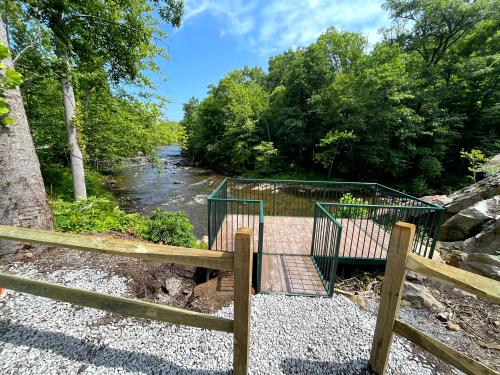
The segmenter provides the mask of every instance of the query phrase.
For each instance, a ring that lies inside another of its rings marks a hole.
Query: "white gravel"
[[[10,291],[0,302],[0,374],[230,374],[232,366],[232,335],[224,333],[118,316],[99,311]],[[360,310],[345,297],[336,295],[331,299],[266,295],[258,295],[253,298],[251,359],[251,374],[368,374],[367,365],[376,318],[372,313]],[[12,266],[9,271],[79,287],[119,295],[127,295],[127,280],[93,269],[63,270],[43,275],[31,266]],[[388,374],[437,374],[432,361],[415,352],[413,345],[397,337],[393,345]],[[232,317],[232,305],[220,311],[218,315]]]

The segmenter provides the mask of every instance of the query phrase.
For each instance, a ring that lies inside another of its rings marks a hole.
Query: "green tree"
[[[76,2],[61,0],[27,0],[21,2],[20,11],[26,14],[33,23],[50,31],[52,51],[57,58],[50,67],[58,78],[61,86],[65,121],[74,187],[75,199],[86,198],[83,157],[79,132],[81,131],[74,85],[75,80],[74,73],[75,64],[85,65],[88,70],[104,67],[107,79],[117,83],[124,81],[134,82],[141,78],[141,70],[147,67],[155,67],[150,58],[162,54],[162,50],[150,42],[154,35],[160,33],[156,27],[158,22],[150,15],[155,6],[159,8],[159,15],[174,26],[179,26],[182,12],[182,2],[174,0],[148,2],[144,1],[133,1],[109,2],[100,0],[81,2]]]

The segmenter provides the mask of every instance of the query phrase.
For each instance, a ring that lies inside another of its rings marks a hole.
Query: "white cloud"
[[[186,11],[185,22],[190,22],[203,13],[208,13],[220,20],[222,24],[220,35],[237,37],[248,47],[265,56],[276,53],[288,48],[308,45],[330,26],[334,26],[341,30],[358,31],[365,35],[372,44],[378,40],[377,30],[388,22],[386,13],[381,8],[382,0],[247,0],[185,0]]]

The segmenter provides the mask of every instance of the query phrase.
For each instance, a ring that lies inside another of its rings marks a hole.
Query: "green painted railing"
[[[341,241],[342,226],[320,203],[316,203],[315,208],[312,240],[311,247],[311,258],[317,270],[324,287],[330,297],[333,295]]]
[[[332,289],[334,276],[338,262],[359,264],[366,263],[385,263],[388,240],[394,224],[399,220],[416,224],[417,230],[413,246],[413,252],[423,256],[432,257],[443,218],[443,208],[377,183],[317,181],[250,179],[226,178],[208,198],[208,228],[210,248],[215,250],[232,251],[230,239],[234,237],[234,231],[240,226],[249,226],[255,230],[258,242],[255,246],[258,252],[257,267],[259,290],[263,245],[264,221],[266,216],[314,217],[315,222],[311,247],[311,256],[329,294]],[[367,204],[351,204],[338,202],[347,193]],[[380,249],[373,254],[367,244],[374,241]],[[231,223],[227,222],[230,217]]]

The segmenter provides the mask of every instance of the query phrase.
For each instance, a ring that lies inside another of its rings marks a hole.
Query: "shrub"
[[[365,217],[368,211],[368,208],[359,207],[353,206],[341,206],[339,212],[341,218],[361,218]],[[340,203],[352,205],[368,205],[368,201],[364,200],[361,198],[357,198],[353,196],[353,195],[349,193],[345,193],[339,200]]]
[[[157,208],[147,223],[147,231],[146,238],[151,241],[168,245],[182,246],[187,247],[197,247],[197,240],[193,233],[193,227],[187,215],[181,211],[176,213],[172,212],[163,212]]]
[[[197,240],[193,233],[193,227],[187,215],[182,212],[175,213],[171,212],[163,212],[157,209],[149,220],[138,214],[129,214],[119,208],[111,201],[105,198],[90,197],[89,199],[74,202],[70,202],[59,199],[52,202],[55,223],[56,229],[63,232],[94,233],[109,232],[113,231],[122,233],[127,232],[143,239],[158,243],[176,246],[204,248],[207,246],[202,242]]]
[[[70,202],[59,199],[52,201],[55,224],[57,230],[65,232],[92,233],[116,231],[121,232],[129,231],[142,238],[147,230],[146,221],[148,220],[137,214],[128,214],[119,208],[111,201],[105,198],[90,197],[89,199],[80,201]]]

